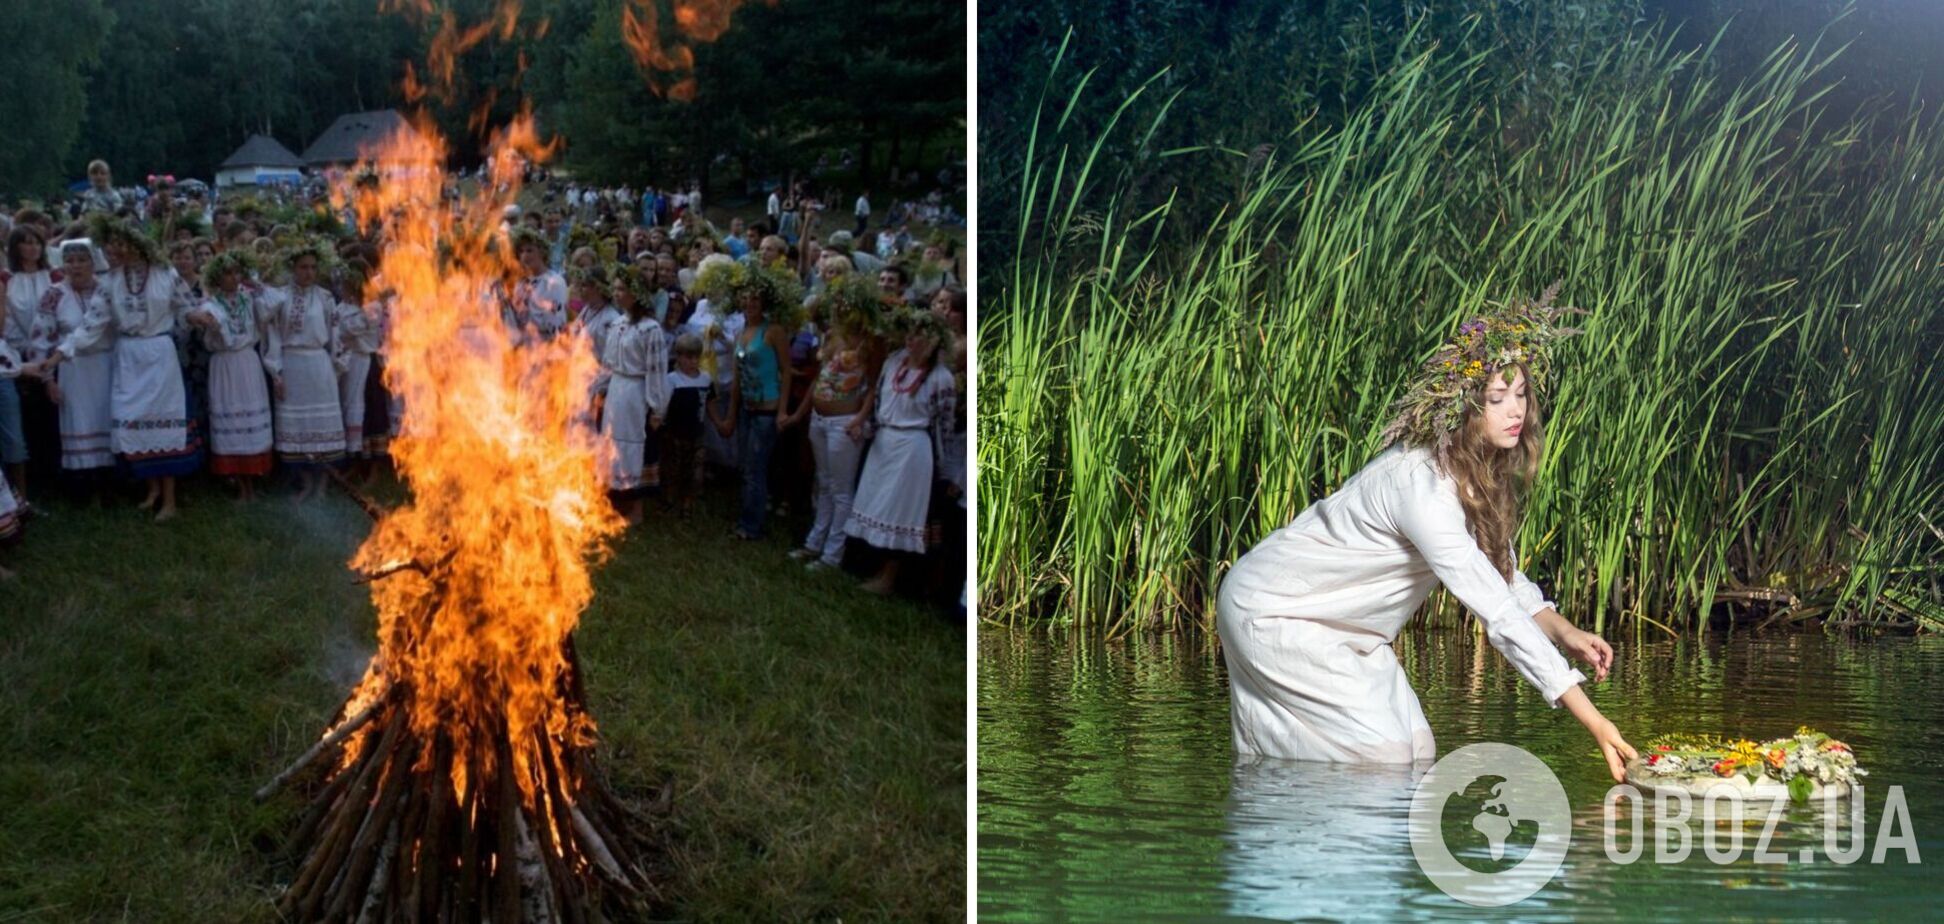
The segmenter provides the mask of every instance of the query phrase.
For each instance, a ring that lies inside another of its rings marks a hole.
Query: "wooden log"
[[[525,813],[516,816],[516,842],[517,874],[524,899],[520,909],[521,918],[533,924],[554,924],[560,919],[555,905],[557,900],[551,885],[550,872],[541,854],[539,844]]]
[[[262,803],[272,796],[293,776],[307,767],[322,753],[343,741],[370,721],[388,701],[386,694],[382,692],[374,701],[356,716],[339,726],[310,747],[294,762],[253,794],[256,802]]]
[[[350,772],[336,774],[313,799],[295,832],[286,842],[286,847],[294,858],[299,858],[296,852],[314,846],[313,838],[320,824],[330,813],[349,785],[354,774]]]
[[[379,775],[390,763],[405,724],[405,709],[394,709],[379,747],[372,749],[340,812],[342,819],[332,830],[332,839],[320,847],[318,854],[322,861],[318,873],[298,904],[298,918],[313,921],[329,889],[342,875],[345,859],[359,831],[367,825],[376,807],[373,796]]]
[[[497,844],[493,871],[494,887],[494,920],[499,924],[518,924],[521,916],[519,861],[517,855],[517,836],[522,810],[521,798],[510,747],[509,733],[503,725],[497,740],[497,813],[495,832]]]
[[[376,873],[370,877],[370,884],[366,891],[358,913],[357,924],[377,924],[385,905],[387,890],[392,886],[392,878],[389,874],[398,846],[401,827],[401,814],[395,813],[388,824],[383,844],[376,862]],[[400,795],[399,800],[404,802],[405,796]]]
[[[298,914],[303,908],[306,899],[320,888],[319,878],[328,879],[337,872],[332,862],[340,845],[347,847],[351,829],[367,814],[360,809],[366,797],[359,792],[359,786],[373,769],[381,763],[388,746],[382,745],[360,755],[359,762],[344,773],[352,775],[353,781],[334,805],[324,823],[321,835],[312,848],[297,878],[279,902],[280,913],[287,918]],[[395,716],[387,730],[387,741],[398,726],[399,716]]]
[[[478,865],[476,853],[479,848],[478,820],[483,783],[479,761],[471,755],[467,760],[468,769],[466,798],[458,818],[460,835],[459,839],[458,862],[459,887],[454,896],[452,912],[456,920],[471,922],[479,919],[475,903],[479,893]]]
[[[334,895],[325,916],[332,918],[344,916],[356,910],[351,903],[370,892],[369,880],[383,878],[372,874],[378,857],[374,851],[381,843],[402,805],[404,785],[411,778],[410,767],[416,755],[416,748],[408,743],[396,749],[389,761],[377,795],[370,821],[354,841],[342,881],[333,885]]]
[[[414,920],[427,922],[436,921],[439,917],[442,887],[449,870],[446,865],[447,817],[454,800],[450,789],[451,741],[441,732],[436,745],[433,764],[429,769],[429,784],[434,798],[427,811],[426,826],[422,833],[417,877],[420,888],[418,908]]]

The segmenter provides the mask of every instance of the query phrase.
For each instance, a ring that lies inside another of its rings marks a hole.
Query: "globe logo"
[[[1515,903],[1537,892],[1558,872],[1570,843],[1571,811],[1563,786],[1544,763],[1523,748],[1489,741],[1464,747],[1442,757],[1420,780],[1413,794],[1409,823],[1412,851],[1421,869],[1441,891],[1463,903],[1479,907],[1497,907]],[[1477,865],[1496,865],[1506,858],[1517,831],[1537,829],[1527,853],[1510,867],[1487,872],[1461,861],[1447,841],[1445,818],[1453,797],[1467,792],[1481,780],[1490,781],[1482,788],[1489,793],[1469,822],[1472,832],[1482,837],[1488,861],[1477,857]]]

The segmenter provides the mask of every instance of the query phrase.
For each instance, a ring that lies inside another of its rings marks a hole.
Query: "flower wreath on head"
[[[164,261],[160,243],[127,220],[102,211],[96,211],[89,216],[89,237],[99,246],[105,249],[113,241],[119,240],[136,250],[146,264],[154,265]]]
[[[1379,440],[1386,447],[1401,440],[1408,444],[1432,448],[1441,468],[1448,468],[1450,445],[1463,424],[1466,407],[1473,406],[1490,376],[1499,375],[1509,384],[1514,378],[1518,364],[1526,368],[1532,388],[1543,389],[1550,375],[1550,349],[1554,342],[1580,333],[1580,329],[1561,326],[1564,316],[1588,313],[1578,308],[1553,306],[1561,284],[1556,281],[1535,300],[1515,299],[1461,325],[1455,337],[1440,348],[1422,368],[1403,395],[1393,404],[1393,417]]]
[[[543,233],[521,224],[511,229],[508,234],[509,254],[515,264],[519,263],[519,253],[525,247],[531,246],[539,249],[545,260],[552,250]]]
[[[617,263],[610,269],[610,277],[615,281],[620,283],[633,294],[637,302],[646,308],[649,314],[653,314],[653,298],[656,293],[653,276],[634,263]]]
[[[852,272],[841,274],[826,283],[820,302],[823,317],[833,330],[845,330],[870,336],[882,336],[887,333],[888,325],[897,306],[881,293],[876,281],[860,274]]]
[[[201,280],[205,291],[212,298],[217,297],[220,291],[219,283],[225,273],[234,271],[240,274],[240,282],[247,283],[250,279],[254,264],[247,252],[240,250],[228,250],[214,256],[205,263],[201,272]]]
[[[693,293],[710,299],[718,316],[725,317],[740,310],[739,298],[745,291],[755,291],[763,297],[767,317],[787,330],[795,330],[802,322],[802,288],[791,272],[739,262],[725,255],[723,260],[715,261],[712,254],[704,263],[694,282]]]

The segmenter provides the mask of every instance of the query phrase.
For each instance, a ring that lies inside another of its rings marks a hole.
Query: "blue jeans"
[[[762,537],[767,516],[769,462],[777,437],[777,420],[774,414],[752,414],[745,409],[740,415],[735,432],[738,462],[743,480],[740,513],[736,528],[749,535]]]
[[[0,379],[0,463],[15,465],[24,463],[29,459],[20,401],[15,381],[11,379]]]

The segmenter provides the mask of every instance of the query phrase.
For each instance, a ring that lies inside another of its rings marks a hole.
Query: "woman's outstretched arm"
[[[1584,725],[1600,747],[1615,781],[1624,781],[1626,762],[1636,757],[1636,750],[1624,740],[1613,723],[1603,716],[1581,689],[1576,684],[1560,696],[1559,703],[1569,711]]]

